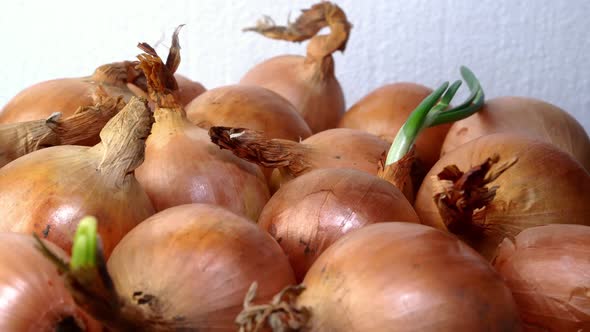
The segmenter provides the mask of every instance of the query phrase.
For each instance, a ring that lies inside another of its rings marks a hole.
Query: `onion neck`
[[[93,82],[124,88],[128,83],[133,84],[143,89],[146,87],[141,85],[144,80],[142,72],[136,68],[138,61],[123,61],[102,65],[97,68],[90,78]]]
[[[249,332],[266,331],[269,326],[274,331],[300,331],[306,326],[311,316],[311,313],[308,307],[299,307],[296,303],[299,296],[305,289],[304,285],[288,286],[274,296],[270,303],[266,304],[254,304],[253,301],[256,297],[257,283],[254,282],[246,295],[243,305],[243,310],[237,317],[235,322],[239,325],[239,332]]]
[[[309,170],[312,166],[309,156],[313,149],[308,145],[288,140],[280,139],[269,139],[261,133],[256,131],[243,128],[236,128],[216,126],[212,126],[209,130],[209,134],[211,141],[222,149],[228,149],[238,157],[267,168],[279,168],[282,174],[286,173],[295,177]]]
[[[140,166],[144,159],[145,147],[145,140],[150,132],[153,121],[153,117],[145,99],[133,97],[127,105],[115,116],[106,124],[100,134],[101,142],[90,150],[99,154],[101,159],[97,169],[102,172],[106,179],[111,181],[115,186],[120,186],[135,169]]]

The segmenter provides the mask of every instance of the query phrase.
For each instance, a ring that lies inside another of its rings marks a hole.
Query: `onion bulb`
[[[400,190],[384,179],[354,169],[338,168],[317,169],[299,177],[281,187],[271,198],[261,213],[258,224],[278,242],[288,256],[298,281],[301,281],[312,264],[331,244],[349,232],[373,223],[394,220],[419,223],[419,220],[411,205]]]
[[[400,82],[383,86],[373,91],[354,104],[344,115],[340,121],[339,127],[363,130],[378,136],[389,142],[393,142],[396,135],[413,110],[419,105],[422,100],[432,93],[432,89],[422,85],[411,83]],[[443,124],[433,127],[427,128],[416,141],[416,154],[425,169],[429,169],[438,160],[442,143],[449,129],[452,124]]]
[[[156,214],[133,229],[117,246],[107,264],[107,268],[101,271],[101,256],[96,254],[98,240],[89,225],[87,230],[80,228],[74,243],[74,254],[66,272],[68,279],[78,281],[69,284],[77,302],[89,313],[116,331],[235,331],[234,319],[241,309],[243,296],[252,282],[257,281],[261,286],[261,298],[266,301],[282,288],[294,282],[293,273],[287,259],[275,241],[252,222],[221,207],[207,204],[190,204],[171,208]]]
[[[344,128],[329,129],[313,135],[300,142],[282,139],[271,139],[259,132],[243,128],[235,128],[214,126],[210,128],[209,132],[212,142],[223,148],[230,150],[237,156],[267,168],[276,168],[273,172],[270,183],[272,192],[277,190],[280,186],[296,177],[307,173],[315,169],[328,168],[351,168],[361,170],[371,174],[376,175],[379,169],[379,162],[389,147],[388,143],[373,135],[362,131]]]
[[[63,113],[63,117],[69,117],[80,107],[95,105],[91,94],[98,87],[104,88],[109,96],[123,96],[126,102],[134,95],[145,97],[147,92],[146,79],[143,75],[142,71],[137,68],[138,61],[123,61],[103,65],[97,68],[92,75],[78,78],[64,78],[51,80],[39,83],[25,89],[12,98],[0,111],[0,124],[45,119],[58,110]],[[179,75],[179,100],[187,103],[200,94],[205,90],[200,83],[192,81]],[[178,67],[178,61],[174,61],[179,52],[178,41],[179,26],[174,33],[167,64],[173,73]]]
[[[345,12],[337,5],[327,1],[323,1],[304,11],[297,19],[286,27],[276,26],[272,20],[267,17],[255,26],[243,30],[256,32],[270,38],[298,42],[310,39],[305,57],[296,55],[288,55],[278,56],[267,60],[255,66],[241,78],[240,84],[258,85],[276,92],[291,102],[306,121],[313,133],[336,127],[345,109],[345,99],[340,85],[334,74],[334,60],[331,54],[337,51],[344,52],[352,26],[347,20]],[[329,35],[316,35],[323,27],[329,27],[331,31]]]
[[[509,332],[521,330],[517,309],[510,291],[501,278],[484,259],[462,242],[453,236],[424,225],[395,222],[389,222],[370,225],[350,233],[327,249],[312,266],[301,285],[289,287],[277,295],[269,305],[253,305],[250,301],[257,298],[253,291],[249,292],[245,302],[245,308],[236,319],[243,332],[261,331],[270,326],[275,331],[432,331],[444,332],[467,331]]]
[[[517,304],[526,331],[583,331],[590,328],[590,227],[579,225],[547,225],[526,229],[512,240],[507,238],[500,244],[493,262],[495,268],[503,277],[510,288]]]
[[[97,103],[93,106],[81,107],[70,117],[62,119],[62,113],[54,113],[47,119],[0,125],[0,167],[28,153],[47,147],[61,145],[87,145],[84,143],[98,143],[100,131],[104,126],[125,104],[120,98],[115,99],[103,95],[97,97]]]
[[[139,56],[141,68],[149,79],[148,84],[151,99],[155,101],[155,122],[146,143],[146,154],[145,161],[136,171],[138,181],[146,191],[158,212],[173,206],[191,203],[208,203],[220,205],[255,220],[270,196],[266,180],[259,167],[238,158],[227,151],[222,151],[210,142],[207,130],[197,127],[189,121],[183,108],[177,103],[173,93],[175,86],[174,78],[153,49],[146,44],[142,44],[142,49],[147,52]]]
[[[590,176],[581,165],[568,154],[549,144],[519,135],[509,134],[493,134],[475,139],[444,155],[429,172],[417,195],[415,207],[422,223],[454,233],[487,258],[491,258],[496,248],[504,237],[513,237],[526,228],[548,224],[590,224]]]
[[[445,154],[461,145],[478,137],[500,132],[521,134],[550,143],[571,154],[590,172],[590,140],[582,125],[575,120],[571,115],[554,105],[536,99],[521,97],[502,97],[488,100],[478,114],[454,123],[444,141],[441,154]]]
[[[148,197],[134,177],[133,171],[143,160],[145,145],[144,141],[148,134],[153,120],[146,101],[133,97],[126,106],[106,124],[100,134],[102,142],[92,147],[75,146],[71,145],[51,147],[33,152],[17,159],[0,169],[0,231],[10,231],[30,234],[34,232],[54,243],[69,253],[71,246],[71,239],[79,219],[88,214],[99,216],[102,221],[99,226],[99,232],[103,238],[107,257],[118,242],[129,230],[154,213],[153,208]]]
[[[5,232],[0,234],[0,305],[0,331],[33,331],[38,332],[73,331],[102,331],[101,326],[76,305],[70,294],[64,285],[64,276],[60,275],[54,265],[45,258],[36,248],[34,239],[29,235]],[[66,254],[56,246],[48,242],[43,242],[60,258],[65,260]]]

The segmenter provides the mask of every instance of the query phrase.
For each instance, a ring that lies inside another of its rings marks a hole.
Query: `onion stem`
[[[471,93],[465,102],[460,105],[449,110],[444,111],[449,105],[461,85],[461,81],[456,81],[451,85],[447,82],[444,83],[422,101],[410,115],[407,120],[397,134],[388,153],[385,166],[390,165],[398,161],[410,151],[420,133],[426,128],[463,119],[470,116],[479,110],[483,106],[484,100],[484,93],[478,80],[474,74],[467,67],[462,66],[460,70],[462,76],[470,89]]]
[[[96,266],[97,246],[97,221],[95,217],[87,216],[80,221],[74,238],[72,250],[72,257],[70,263],[70,269],[74,271],[80,269],[89,268],[93,268]]]

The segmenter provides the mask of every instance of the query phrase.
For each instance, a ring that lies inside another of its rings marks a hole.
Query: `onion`
[[[391,142],[411,113],[420,103],[424,99],[433,92],[429,87],[412,83],[395,83],[383,86],[373,91],[354,104],[344,115],[340,121],[339,127],[359,129],[371,133]],[[417,156],[427,171],[438,160],[442,143],[451,125],[445,124],[425,129],[420,137],[416,141],[416,150]]]
[[[0,233],[0,331],[36,331],[43,332],[66,331],[102,331],[100,325],[90,317],[76,305],[68,291],[64,286],[64,278],[57,271],[54,265],[45,258],[35,247],[35,241],[31,236],[14,233]],[[52,250],[60,258],[64,259],[66,256],[64,252],[49,242],[45,242],[46,246]]]
[[[247,296],[244,310],[236,319],[243,331],[261,331],[266,323],[278,331],[280,327],[294,331],[493,331],[521,331],[517,309],[509,289],[490,265],[475,252],[455,237],[426,226],[408,223],[390,222],[371,225],[350,233],[327,249],[313,265],[300,286],[287,288],[275,298],[271,304],[253,306],[248,302],[255,297],[252,291]]]
[[[520,97],[501,97],[487,101],[481,111],[472,117],[456,122],[451,128],[444,142],[441,153],[444,154],[473,139],[490,134],[502,132],[523,134],[555,145],[561,149],[573,155],[586,169],[590,172],[590,139],[582,126],[568,113],[554,105],[535,99]]]
[[[116,99],[105,96],[99,96],[95,106],[85,107],[80,107],[76,113],[66,119],[62,119],[61,113],[54,113],[47,119],[0,125],[0,167],[28,153],[47,147],[61,145],[87,145],[84,143],[98,143],[100,131],[104,126],[125,104],[120,98]]]
[[[314,170],[293,180],[279,189],[271,198],[261,213],[258,224],[275,238],[288,256],[298,281],[302,280],[312,263],[334,242],[349,232],[373,223],[394,220],[419,223],[419,220],[411,205],[403,195],[401,191],[384,179],[357,170],[342,168]]]
[[[590,328],[590,227],[578,225],[547,225],[526,229],[511,240],[506,238],[500,245],[493,263],[498,272],[503,276],[511,290],[519,309],[526,331],[583,331]]]
[[[279,95],[265,88],[254,86],[230,85],[209,90],[195,99],[185,107],[189,121],[207,129],[212,126],[242,127],[263,132],[270,138],[281,138],[296,141],[310,137],[311,131],[303,119],[289,102]]]
[[[108,271],[102,270],[100,256],[96,257],[96,238],[90,226],[85,233],[81,226],[74,242],[75,248],[67,276],[78,282],[69,284],[77,302],[95,317],[99,318],[107,325],[117,331],[235,331],[233,320],[241,309],[243,295],[253,281],[258,281],[261,286],[261,296],[265,301],[285,286],[295,281],[287,259],[275,241],[252,222],[221,207],[205,204],[191,204],[171,208],[154,215],[136,227],[119,243],[108,262]]]
[[[504,237],[513,237],[526,228],[555,223],[590,224],[590,176],[581,165],[568,154],[549,144],[522,136],[510,134],[493,134],[473,140],[444,155],[430,171],[420,189],[416,199],[415,208],[423,224],[453,232],[487,258],[491,258],[495,249]],[[500,157],[504,161],[500,167],[493,167]]]
[[[122,61],[103,65],[97,68],[91,76],[76,78],[63,78],[42,82],[27,88],[19,93],[0,110],[0,124],[45,119],[58,110],[67,118],[71,115],[80,107],[95,105],[92,97],[93,91],[98,87],[105,89],[108,95],[117,96],[122,95],[127,102],[134,95],[145,97],[147,89],[145,85],[146,79],[141,71],[136,68],[138,61]],[[205,90],[200,83],[191,81],[179,75],[179,101],[187,103]],[[173,73],[178,67],[179,59],[178,34],[182,26],[178,26],[174,33],[167,64]]]
[[[379,169],[379,162],[389,147],[388,143],[371,134],[358,130],[343,128],[329,129],[313,135],[298,143],[293,141],[282,139],[270,139],[262,133],[243,128],[219,127],[215,126],[210,128],[209,132],[212,142],[223,148],[230,150],[237,156],[267,168],[276,168],[272,175],[270,185],[273,193],[283,184],[298,176],[305,174],[315,169],[330,168],[351,168],[361,170],[371,174],[376,175]]]
[[[345,99],[340,85],[334,74],[334,60],[331,54],[337,51],[344,52],[352,26],[347,20],[346,16],[342,9],[334,3],[323,1],[303,11],[296,21],[291,23],[286,27],[278,26],[268,17],[258,23],[256,27],[243,29],[247,31],[254,31],[270,38],[299,42],[310,39],[305,57],[294,55],[278,56],[265,61],[255,66],[241,79],[240,84],[249,84],[261,86],[276,92],[291,102],[306,121],[313,133],[336,127],[338,122],[345,110]],[[323,27],[329,27],[332,32],[328,35],[316,35]]]
[[[130,100],[129,104],[108,122],[100,134],[102,142],[93,147],[71,146],[57,146],[36,151],[15,160],[0,169],[0,231],[11,231],[29,234],[35,232],[69,252],[71,245],[71,239],[79,219],[88,214],[99,216],[102,221],[99,227],[99,231],[105,242],[105,253],[108,257],[116,244],[129,230],[155,212],[148,197],[134,177],[133,171],[143,160],[145,141],[153,120],[146,101],[134,98]]]
[[[137,179],[146,191],[157,211],[163,210],[173,206],[190,203],[208,203],[222,205],[235,212],[256,220],[260,212],[270,196],[266,180],[260,168],[236,157],[227,151],[222,151],[210,142],[207,130],[198,127],[189,122],[182,107],[177,104],[171,89],[176,86],[173,77],[161,60],[149,45],[143,44],[142,49],[148,53],[139,56],[141,68],[149,79],[148,84],[150,96],[156,103],[155,122],[146,143],[146,154],[145,161],[137,170]]]

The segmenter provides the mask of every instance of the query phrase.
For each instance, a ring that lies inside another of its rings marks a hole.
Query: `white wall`
[[[442,1],[420,0],[380,0],[372,1],[336,0],[347,12],[354,28],[345,54],[336,54],[337,76],[343,85],[348,106],[376,87],[393,81],[411,81],[434,86],[444,81],[459,78],[458,69],[461,64],[468,65],[480,78],[488,97],[507,95],[534,96],[556,104],[569,111],[590,131],[590,0],[557,1],[553,0],[450,0]],[[134,46],[140,41],[154,42],[166,35],[165,46],[174,27],[180,23],[187,23],[181,35],[184,59],[178,72],[200,81],[209,88],[235,82],[253,65],[271,56],[287,53],[304,54],[306,46],[265,39],[252,33],[242,33],[240,28],[253,24],[261,14],[269,14],[279,22],[285,22],[289,11],[294,18],[298,9],[307,7],[315,1],[258,0],[240,1],[113,1],[33,1],[13,0],[0,3],[0,29],[2,36],[2,64],[0,68],[0,106],[27,85],[51,78],[88,75],[100,64],[134,57],[140,51]],[[165,53],[163,44],[159,49]]]

